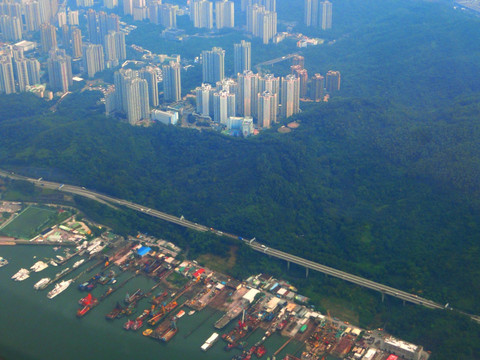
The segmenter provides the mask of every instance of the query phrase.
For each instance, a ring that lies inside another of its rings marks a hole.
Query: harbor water
[[[127,318],[106,321],[105,315],[113,309],[117,302],[122,302],[127,292],[131,294],[139,288],[146,292],[155,284],[153,280],[141,275],[130,280],[125,286],[109,296],[83,318],[76,318],[76,312],[79,308],[78,300],[87,294],[78,290],[78,285],[87,280],[100,271],[100,266],[83,275],[65,291],[50,301],[46,296],[48,291],[52,289],[53,285],[42,291],[35,291],[32,286],[43,277],[53,277],[65,267],[70,267],[80,258],[74,257],[62,266],[55,267],[51,266],[39,273],[31,273],[29,278],[21,282],[15,282],[9,278],[21,268],[30,268],[36,261],[53,258],[58,254],[63,255],[63,249],[56,252],[49,246],[26,246],[0,246],[0,255],[8,260],[9,264],[0,269],[0,359],[12,360],[33,359],[129,359],[146,359],[183,360],[187,359],[210,360],[230,359],[240,351],[234,350],[227,352],[223,349],[225,344],[221,338],[205,353],[200,350],[201,345],[215,331],[213,324],[224,314],[214,309],[207,308],[190,316],[186,315],[177,321],[178,332],[170,342],[162,343],[142,335],[145,326],[137,332],[123,330],[123,325]],[[270,356],[288,340],[274,333],[265,343],[267,353],[264,358]],[[292,341],[277,355],[276,359],[282,359],[287,353],[300,356],[302,344]],[[132,319],[141,314],[144,309],[150,308],[149,298],[141,300]],[[258,329],[247,340],[250,347],[264,335],[264,330]],[[94,261],[85,263],[63,279],[69,279],[86,270]],[[94,296],[98,298],[106,291],[108,285],[100,285],[92,291]],[[116,286],[133,274],[115,269],[119,277]],[[230,323],[226,329],[222,329],[220,333],[226,332],[236,324]],[[160,286],[153,293],[161,292],[164,288]],[[171,315],[176,314],[179,310],[174,310]],[[184,308],[188,314],[189,309]]]

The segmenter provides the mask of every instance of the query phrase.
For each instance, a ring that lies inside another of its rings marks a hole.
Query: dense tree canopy
[[[303,104],[304,111],[296,117],[301,126],[287,135],[271,130],[249,139],[226,137],[216,133],[156,125],[147,128],[135,127],[103,116],[97,93],[89,92],[67,96],[54,114],[45,105],[33,103],[37,111],[18,110],[17,105],[26,101],[24,96],[0,97],[0,166],[26,174],[77,184],[134,201],[211,226],[244,236],[254,236],[272,246],[445,303],[468,312],[480,313],[480,249],[479,244],[480,196],[479,50],[480,21],[443,4],[414,1],[367,1],[345,0],[334,4],[345,11],[338,19],[339,28],[323,34],[330,44],[305,50],[306,66],[311,73],[336,69],[342,72],[342,92],[326,104]],[[432,333],[444,340],[464,325],[455,315],[437,317],[426,310],[409,312],[402,323],[401,313],[390,313],[400,333],[412,325],[411,338],[441,349],[446,343],[434,339]],[[422,315],[438,328],[451,321],[456,324],[446,330],[431,333],[419,322]],[[472,342],[460,358],[479,358],[479,347]],[[443,358],[454,358],[452,345]],[[274,46],[260,49],[258,54],[271,50],[274,58]],[[468,324],[472,335],[479,328]],[[209,246],[214,240],[201,238]],[[217,250],[223,255],[228,250],[224,247]]]

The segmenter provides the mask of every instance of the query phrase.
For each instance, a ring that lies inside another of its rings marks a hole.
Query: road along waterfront
[[[178,217],[128,201],[109,196],[92,191],[82,187],[68,185],[36,179],[30,178],[2,170],[0,170],[0,176],[14,179],[27,181],[39,186],[57,190],[82,196],[104,203],[110,203],[116,205],[122,205],[129,208],[176,224],[185,227],[202,232],[211,231],[219,236],[227,236],[231,238],[242,240],[248,246],[255,250],[283,260],[289,261],[313,270],[321,272],[382,293],[382,296],[387,295],[392,296],[411,303],[438,309],[445,309],[444,305],[435,302],[401,290],[397,289],[354,275],[290,254],[271,248],[254,241],[249,241],[239,236],[227,233],[202,225],[188,221],[182,217]],[[480,323],[480,317],[476,315],[462,313],[473,320]]]

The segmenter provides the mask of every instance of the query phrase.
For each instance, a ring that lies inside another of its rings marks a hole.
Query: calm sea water
[[[79,307],[78,300],[87,293],[77,290],[77,285],[91,277],[99,268],[93,269],[91,274],[85,274],[65,291],[50,301],[45,295],[53,286],[38,292],[33,289],[33,285],[43,277],[52,277],[63,268],[50,266],[40,273],[32,273],[29,279],[22,282],[14,282],[9,278],[22,267],[29,268],[37,261],[53,257],[57,254],[52,248],[40,246],[1,246],[0,255],[9,260],[10,264],[0,269],[0,356],[8,360],[35,359],[83,359],[142,359],[183,360],[187,359],[212,360],[229,359],[236,354],[235,350],[227,353],[223,349],[224,343],[221,339],[207,352],[202,352],[199,347],[215,331],[213,325],[223,314],[213,309],[208,308],[191,316],[186,315],[177,321],[179,331],[169,343],[164,344],[142,336],[141,331],[136,333],[125,331],[122,326],[126,319],[119,319],[112,322],[106,320],[104,316],[114,307],[117,301],[122,301],[127,291],[131,293],[137,289],[148,290],[155,284],[151,279],[140,276],[132,280],[124,287],[106,299],[83,318],[79,319],[74,315]],[[268,352],[264,359],[273,354],[287,339],[275,334],[264,342]],[[301,344],[292,341],[276,357],[281,360],[287,353],[299,355],[301,351]],[[248,342],[251,346],[263,336],[264,331],[260,329],[248,338]],[[139,304],[136,316],[151,305],[144,298]],[[92,263],[84,264],[78,269],[64,279],[69,279],[89,267]],[[106,290],[106,286],[100,286],[93,291],[93,295],[98,297]],[[75,258],[62,267],[71,266],[79,258]],[[130,275],[126,273],[120,276],[118,283]],[[235,324],[230,324],[224,332],[229,330]]]

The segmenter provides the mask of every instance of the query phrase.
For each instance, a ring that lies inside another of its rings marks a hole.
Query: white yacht
[[[78,267],[82,264],[84,263],[85,259],[82,259],[78,261],[73,264],[73,267],[74,269]]]
[[[26,269],[22,268],[17,273],[12,276],[12,279],[16,281],[22,281],[28,278],[30,273],[30,271]]]
[[[30,267],[30,271],[31,270],[35,272],[39,272],[47,268],[48,266],[49,265],[42,261],[39,261]]]
[[[68,288],[73,281],[71,278],[70,280],[62,281],[59,283],[55,285],[54,289],[50,291],[47,295],[47,298],[51,299],[53,298]]]
[[[51,279],[47,277],[48,278],[43,278],[34,285],[34,289],[37,290],[41,290],[45,289],[50,282]]]

